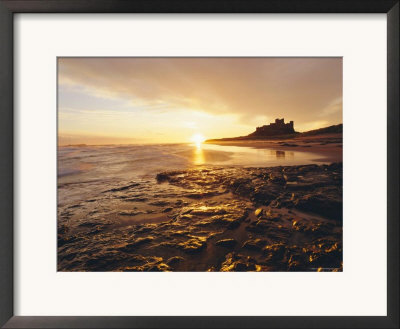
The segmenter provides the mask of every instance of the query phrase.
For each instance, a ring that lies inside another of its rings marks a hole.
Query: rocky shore
[[[71,204],[58,205],[58,271],[342,271],[342,163],[333,163],[329,165],[314,165],[284,166],[264,168],[218,167],[162,172],[152,179],[125,182],[100,192],[98,196]]]

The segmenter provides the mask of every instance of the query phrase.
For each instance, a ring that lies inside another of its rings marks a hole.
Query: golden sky
[[[88,58],[58,58],[58,112],[59,144],[81,144],[168,143],[190,142],[193,135],[199,134],[207,138],[235,137],[252,133],[256,127],[273,122],[276,117],[294,121],[296,131],[304,131],[341,123],[342,119],[342,58],[151,58]]]

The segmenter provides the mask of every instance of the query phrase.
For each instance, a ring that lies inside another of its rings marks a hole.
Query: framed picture
[[[239,1],[235,2],[157,1],[31,1],[1,0],[1,142],[0,323],[5,328],[30,328],[279,327],[283,328],[334,327],[398,328],[398,311],[399,83],[399,1],[340,2],[336,1]]]

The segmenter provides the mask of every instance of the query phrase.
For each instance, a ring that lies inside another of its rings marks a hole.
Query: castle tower
[[[268,124],[270,125],[265,125],[261,127],[257,127],[255,132],[254,132],[248,136],[252,136],[261,137],[271,136],[275,136],[291,134],[295,133],[294,126],[294,121],[291,121],[287,123],[286,124],[283,117],[282,119],[276,118],[275,122]]]

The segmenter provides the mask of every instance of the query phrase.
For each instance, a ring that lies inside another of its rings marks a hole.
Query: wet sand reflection
[[[283,151],[279,150],[271,150],[271,155],[275,155],[276,158],[279,159],[293,158],[294,156],[294,152]]]

